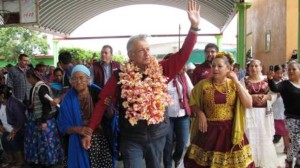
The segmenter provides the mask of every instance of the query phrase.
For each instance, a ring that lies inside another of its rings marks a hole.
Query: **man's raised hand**
[[[194,28],[199,28],[200,20],[200,4],[199,6],[197,2],[196,1],[198,0],[190,0],[188,4],[188,16],[191,23],[191,26]]]

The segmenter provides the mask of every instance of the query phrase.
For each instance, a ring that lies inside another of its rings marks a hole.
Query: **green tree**
[[[126,60],[124,56],[123,55],[115,54],[112,56],[112,60],[115,61],[119,62],[123,65],[124,64]],[[101,53],[99,52],[93,52],[93,54],[95,54],[94,60],[98,61],[99,60],[101,59]],[[92,58],[88,57],[89,60]]]
[[[60,48],[59,53],[66,51],[70,52],[73,57],[74,62],[77,63],[89,63],[92,58],[92,57],[95,53],[96,55],[94,58],[94,59],[99,60],[100,58],[100,53],[98,52],[87,50],[81,48],[75,47],[71,47],[73,48]],[[117,61],[121,63],[122,64],[124,64],[125,60],[125,57],[121,55],[113,55],[112,59],[113,61]]]
[[[126,60],[124,56],[122,55],[113,55],[112,59],[113,61],[117,61],[121,63],[123,65],[124,64]]]
[[[24,53],[28,55],[32,58],[36,53],[45,54],[47,54],[50,47],[48,43],[47,42],[47,36],[35,31],[34,31],[20,27],[9,27],[7,28],[0,28],[0,55],[6,57],[4,58],[8,61],[17,61],[17,58],[19,54]]]
[[[75,62],[88,61],[92,58],[93,54],[93,53],[94,52],[90,51],[80,48],[76,47],[68,48],[62,47],[64,48],[60,48],[59,53],[67,51],[70,52],[73,58],[73,59]]]

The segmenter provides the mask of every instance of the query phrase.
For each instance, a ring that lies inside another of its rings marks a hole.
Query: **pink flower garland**
[[[137,124],[138,120],[147,120],[147,125],[154,124],[158,124],[164,120],[165,107],[172,104],[171,96],[167,93],[168,89],[166,82],[168,78],[162,75],[162,68],[154,57],[151,57],[151,62],[149,66],[145,70],[144,74],[146,78],[142,81],[143,74],[140,72],[138,67],[131,62],[126,63],[121,69],[122,71],[120,74],[120,80],[118,84],[122,84],[122,88],[121,97],[125,100],[122,105],[126,110],[125,118],[133,125]]]

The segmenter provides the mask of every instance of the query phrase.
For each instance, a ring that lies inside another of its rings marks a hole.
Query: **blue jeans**
[[[172,163],[173,159],[176,163],[174,164],[182,162],[183,156],[187,148],[188,141],[189,137],[190,121],[190,118],[189,116],[186,116],[182,117],[174,118],[176,117],[170,117],[170,130],[168,134],[167,133],[166,143],[164,148],[163,155],[164,168],[170,168],[172,167]],[[174,140],[174,135],[175,137],[176,145],[175,150],[172,157],[173,146]]]
[[[160,168],[162,154],[166,139],[165,135],[161,138],[149,141],[142,142],[138,142],[130,140],[125,139],[121,139],[120,145],[120,149],[122,154],[123,164],[124,162],[124,168],[140,168],[144,167],[143,164],[143,160],[145,157],[146,167],[149,168]]]

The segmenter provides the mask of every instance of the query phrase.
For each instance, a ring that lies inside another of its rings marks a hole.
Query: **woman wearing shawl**
[[[26,124],[25,133],[24,150],[25,156],[25,160],[33,165],[31,166],[37,165],[43,167],[50,167],[60,162],[63,158],[63,152],[56,123],[54,117],[56,112],[56,108],[50,104],[49,100],[44,97],[47,94],[52,96],[50,87],[46,84],[35,70],[28,70],[26,73],[27,81],[33,85],[30,91],[30,95],[28,111],[28,120]]]
[[[202,81],[197,84],[192,91],[190,102],[192,110],[196,115],[196,117],[192,124],[191,141],[191,145],[185,157],[185,167],[191,167],[195,168],[200,167],[210,167],[214,168],[219,167],[229,168],[254,167],[253,160],[251,154],[250,147],[246,138],[243,133],[244,113],[243,107],[250,108],[252,105],[252,101],[251,97],[239,82],[231,66],[234,61],[231,53],[218,53],[212,63],[212,69],[213,77]]]
[[[107,140],[104,136],[100,128],[93,133],[92,140],[92,146],[89,151],[84,149],[81,144],[81,138],[87,135],[92,136],[92,130],[87,127],[92,112],[94,107],[94,103],[97,102],[97,97],[98,93],[94,90],[87,85],[89,85],[90,71],[83,65],[77,65],[73,68],[70,81],[73,88],[68,91],[65,96],[61,104],[60,111],[57,120],[58,125],[59,129],[62,134],[69,134],[68,155],[68,167],[73,168],[87,168],[92,167],[96,168],[101,167],[112,167],[112,158],[109,149],[109,145]]]
[[[254,161],[256,167],[268,167],[272,168],[278,166],[278,160],[275,147],[273,143],[273,137],[275,133],[274,120],[273,114],[271,111],[272,103],[276,100],[277,94],[271,93],[268,84],[267,77],[262,75],[262,68],[261,61],[254,59],[250,63],[248,70],[249,76],[244,77],[241,82],[247,89],[253,100],[252,108],[247,109],[246,116],[246,124],[245,133],[249,141]]]

